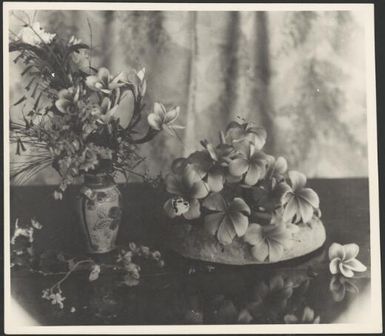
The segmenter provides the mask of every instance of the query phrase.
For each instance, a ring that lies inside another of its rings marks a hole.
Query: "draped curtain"
[[[138,69],[145,67],[148,81],[148,94],[145,107],[150,111],[153,102],[158,101],[170,106],[179,104],[182,115],[177,123],[185,126],[177,138],[163,133],[140,150],[147,157],[146,165],[152,174],[167,171],[172,159],[200,148],[200,139],[218,142],[218,133],[229,121],[244,119],[256,122],[268,131],[266,150],[269,154],[286,156],[291,168],[302,171],[310,177],[334,177],[367,176],[365,52],[365,30],[360,16],[356,12],[343,11],[307,12],[217,12],[148,11],[38,11],[35,17],[47,31],[70,36],[74,35],[93,47],[92,62],[95,67],[104,66],[116,73],[131,67]],[[21,87],[20,70],[11,63],[11,98],[16,96]],[[31,182],[52,184],[58,180],[52,170],[42,172]],[[11,28],[17,30],[17,22]]]

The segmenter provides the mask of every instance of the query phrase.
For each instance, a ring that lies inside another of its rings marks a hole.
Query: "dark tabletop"
[[[215,265],[182,258],[162,246],[162,238],[157,232],[161,214],[160,209],[164,195],[146,184],[136,184],[121,186],[124,199],[123,219],[118,236],[118,244],[124,247],[133,241],[161,251],[165,262],[163,269],[144,261],[139,285],[131,287],[121,285],[115,272],[102,272],[97,281],[89,282],[88,277],[89,272],[73,272],[62,285],[65,298],[63,310],[40,297],[42,290],[51,286],[62,277],[60,265],[56,265],[58,255],[84,256],[82,237],[73,204],[78,188],[74,187],[67,192],[62,201],[55,201],[52,196],[53,187],[27,186],[11,187],[11,235],[17,217],[21,223],[35,217],[44,227],[35,233],[33,245],[34,267],[48,265],[50,270],[44,274],[33,271],[22,263],[11,270],[11,294],[36,320],[45,325],[160,324],[183,324],[198,323],[213,324],[236,323],[283,323],[290,316],[297,316],[300,323],[304,310],[311,310],[324,323],[334,322],[356,302],[358,296],[370,288],[370,267],[369,196],[367,179],[315,179],[309,181],[309,186],[316,190],[321,200],[322,219],[327,233],[327,240],[323,248],[307,256],[292,261],[266,266],[233,266]],[[368,267],[368,271],[348,280],[332,276],[328,269],[327,249],[333,241],[343,244],[354,242],[360,246],[358,259]]]

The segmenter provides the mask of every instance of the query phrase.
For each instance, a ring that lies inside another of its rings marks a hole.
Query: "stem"
[[[94,263],[94,260],[90,259],[86,259],[88,260],[82,260],[78,262],[67,272],[63,278],[53,285],[50,289],[51,292],[55,287],[59,289],[60,291],[60,285],[74,272],[79,265],[87,263]]]

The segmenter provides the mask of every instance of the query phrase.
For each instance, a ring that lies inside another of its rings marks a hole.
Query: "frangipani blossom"
[[[172,131],[174,129],[183,129],[184,127],[177,125],[173,124],[179,116],[180,112],[180,108],[176,107],[168,111],[166,109],[163,104],[158,103],[154,104],[153,112],[148,115],[147,119],[148,123],[153,130],[160,131],[165,129],[172,135],[174,135]]]
[[[283,254],[284,248],[290,244],[292,235],[291,231],[283,224],[275,224],[261,225],[252,223],[254,224],[250,224],[244,237],[244,241],[252,245],[251,252],[255,259],[261,262],[268,260],[270,262],[275,262],[279,261]]]
[[[232,145],[245,141],[248,143],[251,143],[255,146],[256,150],[261,150],[266,142],[267,134],[265,130],[261,127],[257,127],[252,123],[245,123],[241,124],[234,121],[229,124],[226,130],[225,137],[226,142]]]
[[[243,199],[237,197],[227,203],[220,193],[213,193],[203,201],[203,206],[207,209],[214,212],[204,216],[204,225],[207,231],[213,235],[216,235],[219,241],[224,245],[230,244],[236,236],[240,237],[246,234],[249,223],[248,217],[250,214],[250,209]]]
[[[359,246],[354,243],[343,245],[337,243],[333,243],[329,249],[329,258],[330,262],[329,267],[331,274],[335,274],[340,273],[344,276],[350,278],[354,276],[354,272],[362,272],[366,271],[367,267],[355,258],[359,252]]]
[[[260,151],[258,151],[254,144],[245,142],[238,148],[239,155],[230,162],[229,167],[229,173],[234,176],[244,176],[244,184],[247,186],[252,186],[264,178],[268,167],[272,160],[272,157]]]
[[[286,183],[278,183],[276,178],[274,177],[270,179],[266,179],[251,188],[251,195],[256,206],[259,210],[266,211],[270,213],[276,209],[281,206],[281,202],[282,196],[287,192]]]
[[[287,190],[284,194],[282,198],[282,203],[284,206],[284,219],[288,221],[294,219],[296,223],[300,222],[301,220],[305,223],[308,223],[312,218],[314,213],[319,207],[320,200],[318,196],[314,190],[310,188],[305,188],[306,182],[306,176],[300,172],[294,171],[288,171],[289,180],[289,184],[285,183],[283,185]]]
[[[80,92],[79,88],[69,87],[71,88],[61,90],[58,94],[58,100],[56,100],[55,105],[58,110],[62,113],[71,115],[77,112],[77,108],[76,104],[79,99],[79,92]]]
[[[164,209],[169,217],[173,218],[182,215],[188,220],[200,217],[200,204],[198,200],[206,197],[209,193],[209,189],[206,183],[201,178],[192,165],[189,164],[184,167],[183,171],[180,175],[176,174],[169,174],[166,178],[166,187],[167,191],[175,196],[164,203]]]
[[[112,76],[107,68],[102,67],[98,71],[97,75],[88,76],[86,79],[86,84],[91,90],[103,93],[108,95],[111,94],[114,89],[124,86],[126,83],[121,81],[121,73],[116,76]]]
[[[44,31],[39,22],[34,22],[31,26],[27,26],[22,28],[18,34],[18,38],[23,42],[32,45],[37,46],[43,43],[48,44],[50,44],[56,35],[57,34],[51,34]]]
[[[110,99],[108,97],[104,97],[97,111],[97,116],[99,121],[103,123],[107,124],[110,122],[111,118],[113,118],[117,110],[118,106],[119,105],[116,105],[112,107],[112,103]]]
[[[276,158],[274,162],[271,166],[269,172],[266,174],[269,176],[276,179],[279,183],[280,182],[285,178],[283,176],[286,172],[288,167],[287,160],[283,157],[281,156]]]
[[[230,157],[233,152],[233,148],[231,146],[224,144],[220,144],[215,148],[209,143],[206,142],[204,143],[206,150],[200,151],[195,152],[188,157],[187,161],[195,166],[203,178],[207,178],[207,182],[209,186],[211,191],[218,192],[222,190],[224,185],[227,174],[227,167],[230,161]]]

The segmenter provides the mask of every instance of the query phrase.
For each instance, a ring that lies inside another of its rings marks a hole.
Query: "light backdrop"
[[[92,28],[93,66],[107,66],[113,73],[132,67],[139,69],[145,66],[148,82],[147,108],[151,109],[151,102],[158,101],[182,107],[179,123],[187,127],[180,134],[181,141],[163,133],[153,142],[142,147],[151,173],[166,172],[173,158],[186,154],[199,147],[199,141],[204,138],[217,142],[218,133],[229,121],[239,117],[254,121],[266,128],[268,135],[266,151],[274,155],[284,155],[288,160],[290,167],[302,171],[310,177],[338,177],[367,176],[365,52],[365,31],[360,17],[353,12],[212,12],[42,11],[36,13],[36,19],[46,31],[78,37],[87,43],[91,42],[89,22]],[[11,102],[19,97],[22,85],[19,68],[11,62]],[[55,171],[46,169],[29,183],[54,183],[58,181]],[[16,31],[21,28],[20,23],[12,18],[11,29]],[[21,112],[15,107],[11,112],[13,117]],[[11,161],[16,159],[11,152]]]

